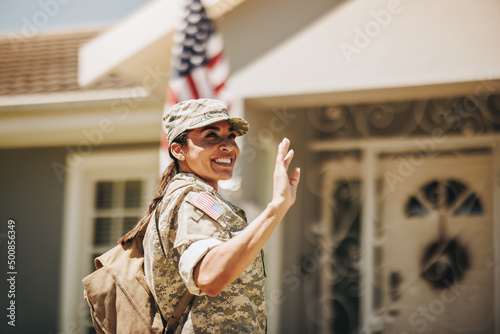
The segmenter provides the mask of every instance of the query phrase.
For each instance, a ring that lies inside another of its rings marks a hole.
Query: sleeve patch
[[[192,204],[201,210],[210,217],[215,220],[216,220],[221,216],[224,211],[211,197],[204,193],[200,193],[196,195],[196,196],[191,202]]]

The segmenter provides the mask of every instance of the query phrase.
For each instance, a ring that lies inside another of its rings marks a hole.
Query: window
[[[423,185],[417,194],[411,196],[406,206],[406,213],[408,217],[419,217],[426,216],[430,210],[446,209],[452,211],[452,215],[479,215],[483,213],[481,202],[477,194],[471,193],[463,182],[455,179],[449,179],[447,180],[434,180]]]
[[[95,333],[92,325],[88,306],[83,298],[81,280],[94,270],[94,259],[116,245],[118,239],[131,229],[143,215],[148,204],[159,181],[158,162],[158,151],[154,149],[138,151],[94,153],[81,160],[80,164],[69,173],[66,186],[67,200],[65,207],[63,241],[63,271],[61,297],[61,314],[60,330],[81,333]]]
[[[104,180],[95,182],[93,221],[93,245],[96,251],[95,254],[98,255],[105,251],[115,244],[118,239],[133,227],[140,218],[144,210],[141,201],[143,191],[142,189],[144,182],[143,180],[125,180],[116,181],[108,181]]]

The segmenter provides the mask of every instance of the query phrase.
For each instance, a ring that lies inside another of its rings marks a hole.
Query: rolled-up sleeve
[[[194,281],[194,269],[200,260],[213,248],[221,244],[229,239],[229,235],[220,222],[211,218],[202,210],[190,203],[190,200],[198,194],[194,192],[186,196],[186,200],[182,203],[178,212],[176,234],[173,246],[177,251],[180,256],[178,264],[179,273],[190,292],[195,295],[202,295],[204,294],[196,285]]]
[[[205,295],[197,286],[194,281],[194,269],[200,260],[213,248],[223,243],[221,240],[215,239],[204,239],[193,243],[184,251],[180,258],[179,265],[179,272],[189,291],[191,293],[195,295]]]

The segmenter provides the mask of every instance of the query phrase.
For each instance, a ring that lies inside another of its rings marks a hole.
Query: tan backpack
[[[163,318],[150,291],[146,281],[143,266],[144,262],[142,242],[148,223],[140,230],[136,238],[126,246],[118,245],[95,259],[95,271],[83,279],[84,291],[84,296],[89,306],[94,327],[98,333],[112,334],[117,333],[173,333],[182,314],[192,299],[193,295],[186,291],[167,322]],[[155,210],[155,222],[158,233],[158,222],[159,210]],[[153,214],[149,217],[150,223]]]

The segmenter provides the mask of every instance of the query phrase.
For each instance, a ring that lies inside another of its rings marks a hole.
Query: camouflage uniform
[[[241,276],[228,286],[217,297],[210,297],[199,290],[193,279],[193,272],[196,265],[209,250],[235,236],[247,226],[245,213],[239,208],[226,201],[210,186],[193,174],[179,173],[172,180],[167,189],[167,195],[163,198],[159,222],[159,228],[167,258],[163,254],[154,223],[149,224],[144,240],[145,272],[148,284],[164,317],[168,318],[187,288],[195,296],[191,306],[184,313],[176,333],[266,333],[266,313],[264,289],[265,272],[262,254],[256,257],[252,264],[243,272]],[[214,201],[221,217],[210,218],[211,213],[196,206],[196,197],[203,194]]]

